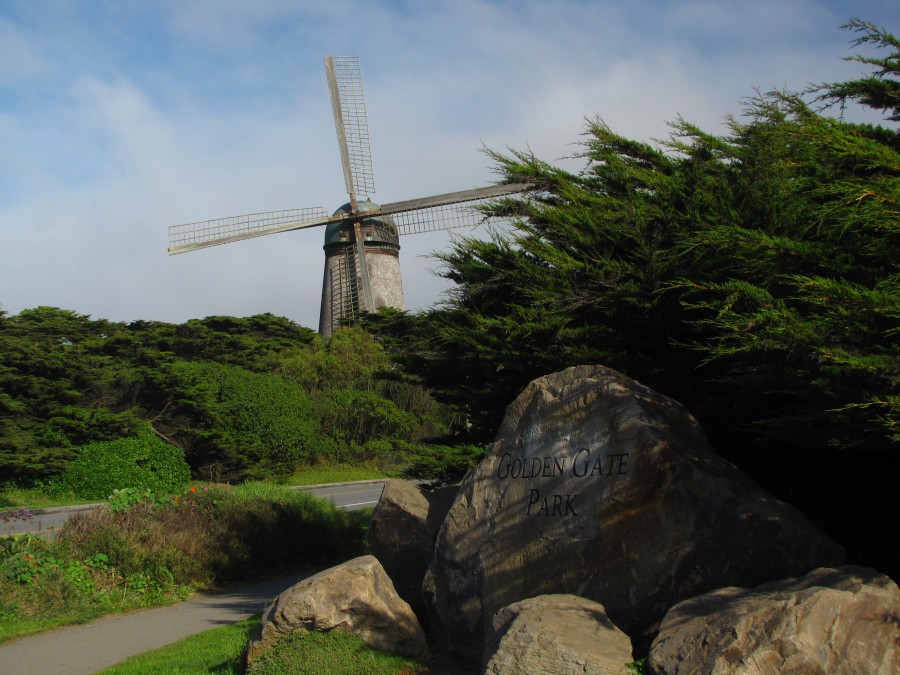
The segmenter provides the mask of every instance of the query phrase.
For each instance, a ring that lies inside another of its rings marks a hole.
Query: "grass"
[[[237,675],[243,673],[243,652],[249,640],[255,632],[259,624],[259,616],[226,626],[194,635],[162,648],[132,657],[123,662],[103,671],[102,675],[147,675],[160,673],[179,674],[211,673]]]
[[[296,471],[284,479],[284,484],[290,486],[299,486],[383,479],[391,477],[376,467],[364,466],[354,466],[340,464],[336,465],[305,467]]]
[[[247,671],[248,675],[396,675],[403,673],[427,672],[425,665],[409,658],[380,651],[367,646],[360,637],[337,630],[326,632],[294,633],[279,640],[274,647],[260,656]]]
[[[49,630],[70,623],[53,617],[47,617],[35,619],[19,617],[13,612],[7,613],[0,609],[0,644],[15,637],[22,637]]]
[[[50,494],[39,489],[31,488],[23,488],[8,484],[0,488],[0,509],[11,508],[24,508],[33,509],[93,503],[97,500],[89,500],[76,497],[70,494]]]
[[[246,675],[275,675],[298,674],[325,675],[396,675],[428,672],[424,665],[414,660],[376,650],[366,646],[360,638],[335,630],[328,633],[297,634],[283,639],[254,663]],[[260,618],[256,617],[195,635],[172,644],[131,658],[103,671],[100,675],[149,675],[164,672],[168,674],[209,673],[236,675],[244,675],[243,652],[248,642],[257,630]]]

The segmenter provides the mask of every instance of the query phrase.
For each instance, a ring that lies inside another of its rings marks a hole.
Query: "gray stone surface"
[[[259,632],[248,647],[248,662],[252,662],[282,636],[295,631],[328,631],[337,628],[359,636],[370,646],[383,650],[420,658],[427,655],[427,647],[423,630],[409,605],[398,596],[390,580],[377,560],[372,556],[361,556],[307,578],[281,593],[263,614]]]
[[[678,604],[666,614],[648,660],[651,670],[658,675],[691,675],[698,673],[741,675],[776,673],[854,675],[897,675],[900,671],[900,591],[893,581],[871,569],[849,566],[836,569],[817,569],[803,577],[769,583],[750,590],[731,587],[710,592]]]
[[[622,675],[627,672],[625,665],[633,661],[631,640],[609,620],[602,605],[593,601],[572,595],[559,594],[540,596],[520,601],[499,610],[493,618],[485,652],[485,675],[509,675],[522,673],[614,675]]]
[[[498,609],[524,598],[553,593],[570,593],[602,602],[611,620],[646,649],[661,619],[670,606],[699,593],[729,585],[754,586],[767,581],[803,574],[816,567],[842,564],[844,552],[795,509],[769,495],[712,450],[695,420],[681,405],[603,366],[580,366],[534,380],[509,407],[497,439],[480,465],[467,476],[436,540],[435,556],[424,583],[430,623],[443,629],[443,647],[472,661],[480,659],[489,620]]]
[[[453,486],[431,489],[402,480],[388,480],[385,485],[379,504],[375,508],[368,532],[368,551],[377,558],[392,581],[397,592],[408,603],[422,622],[426,614],[422,591],[422,583],[433,556],[435,539],[459,486]]]

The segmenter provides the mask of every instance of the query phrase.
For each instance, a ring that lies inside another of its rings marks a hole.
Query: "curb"
[[[290,489],[297,490],[302,490],[319,489],[331,487],[339,487],[359,485],[364,485],[380,483],[384,483],[390,480],[396,480],[391,478],[381,478],[379,479],[372,479],[331,483],[325,483],[302,485],[285,486]],[[421,481],[410,481],[409,482],[417,483]],[[398,479],[402,480],[406,479]]]
[[[11,506],[8,510],[13,511],[17,511],[21,509],[25,509],[35,516],[46,515],[64,512],[74,512],[91,510],[105,503],[106,502],[98,502],[76,505],[34,508],[22,507],[16,508]]]

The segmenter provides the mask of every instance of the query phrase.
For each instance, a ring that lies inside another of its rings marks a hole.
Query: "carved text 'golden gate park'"
[[[563,477],[568,474],[575,478],[595,478],[628,474],[628,453],[610,453],[592,452],[587,447],[577,450],[569,465],[569,457],[543,456],[527,458],[513,457],[511,453],[502,454],[497,463],[496,477],[501,480],[526,480]],[[539,488],[530,488],[526,515],[557,516],[577,515],[575,508],[575,500],[578,494],[542,494]]]

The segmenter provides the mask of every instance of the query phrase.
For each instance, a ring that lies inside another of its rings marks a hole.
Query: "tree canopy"
[[[340,330],[329,341],[285,319],[266,314],[243,318],[217,316],[176,324],[142,321],[125,324],[93,319],[69,310],[41,306],[12,316],[0,313],[0,483],[11,481],[22,484],[54,480],[84,464],[83,458],[108,448],[150,448],[163,442],[178,449],[197,477],[224,480],[278,475],[321,462],[376,462],[392,470],[413,470],[418,466],[432,466],[436,450],[452,436],[452,415],[421,387],[388,377],[391,365],[382,347],[361,329]]]

